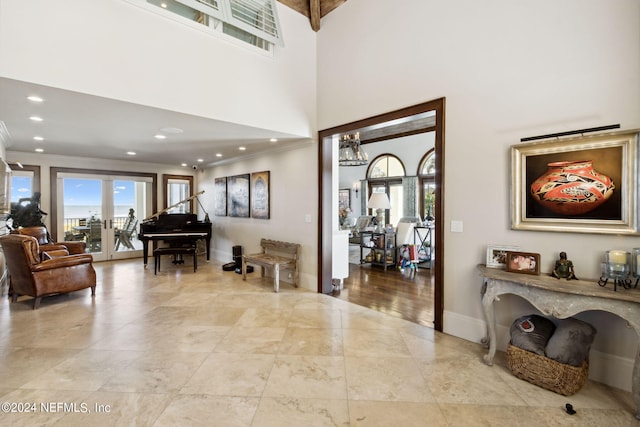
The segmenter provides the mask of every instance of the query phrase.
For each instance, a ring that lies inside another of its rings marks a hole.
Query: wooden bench
[[[266,239],[262,238],[260,244],[262,248],[262,252],[242,256],[242,270],[243,280],[246,280],[247,264],[254,264],[261,267],[261,277],[264,277],[266,267],[273,269],[274,281],[274,291],[279,292],[279,274],[281,270],[293,271],[293,285],[298,288],[299,273],[298,262],[299,264],[300,245],[298,244],[279,241]]]
[[[154,275],[160,270],[160,262],[162,255],[171,255],[175,256],[179,254],[181,260],[177,260],[174,258],[174,263],[182,263],[181,258],[184,255],[193,255],[193,261],[194,273],[197,269],[197,251],[195,247],[159,247],[161,248],[156,248],[153,252],[155,264],[154,267]]]

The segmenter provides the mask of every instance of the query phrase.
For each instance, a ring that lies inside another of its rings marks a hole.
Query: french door
[[[104,175],[63,172],[57,174],[57,230],[58,240],[71,241],[75,240],[86,241],[87,251],[93,255],[95,261],[100,261],[140,257],[142,256],[142,244],[137,238],[140,221],[151,213],[152,181],[149,177]]]

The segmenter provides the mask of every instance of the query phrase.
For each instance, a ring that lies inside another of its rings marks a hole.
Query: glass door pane
[[[139,228],[140,221],[147,216],[146,202],[146,197],[150,192],[151,184],[143,181],[138,181],[134,178],[122,178],[112,180],[113,225],[112,230],[113,243],[111,246],[113,253],[109,259],[117,259],[142,255],[142,242],[138,240],[137,235]]]
[[[107,258],[103,251],[103,244],[105,226],[103,218],[103,183],[101,179],[83,178],[70,178],[62,178],[62,195],[63,199],[62,208],[63,228],[65,241],[86,241],[87,251],[93,255],[95,260],[103,260]]]

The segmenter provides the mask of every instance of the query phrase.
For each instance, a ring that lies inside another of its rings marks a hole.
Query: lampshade
[[[368,208],[375,209],[390,209],[391,207],[389,199],[386,193],[374,192],[370,197],[368,201]]]

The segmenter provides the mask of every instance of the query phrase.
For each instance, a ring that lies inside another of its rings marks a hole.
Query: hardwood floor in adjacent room
[[[337,298],[425,326],[433,327],[434,313],[434,300],[433,293],[434,285],[433,276],[430,269],[420,267],[416,270],[405,268],[403,272],[396,268],[390,268],[386,270],[366,264],[360,265],[349,263],[349,277],[344,280],[344,286],[342,290],[335,290],[331,295]]]

